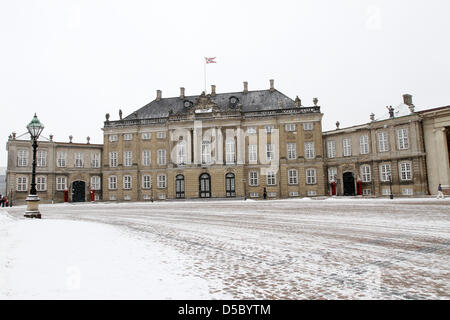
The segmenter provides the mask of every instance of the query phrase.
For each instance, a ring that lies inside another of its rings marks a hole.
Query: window
[[[47,151],[42,150],[38,150],[37,153],[37,167],[46,167],[47,165]]]
[[[124,200],[126,201],[130,201],[131,200],[131,196],[129,195],[124,195]]]
[[[150,166],[151,162],[151,154],[150,150],[143,150],[142,153],[142,165],[145,166]]]
[[[390,195],[391,193],[389,188],[383,188],[382,191],[382,195]]]
[[[309,131],[313,130],[314,126],[315,125],[311,122],[307,122],[309,123],[303,123],[303,130],[305,131]]]
[[[350,156],[352,155],[351,144],[351,140],[350,138],[347,138],[343,139],[343,156]]]
[[[91,188],[94,190],[101,190],[101,180],[99,176],[92,176],[90,180],[91,180]]]
[[[249,159],[249,163],[250,162],[256,163],[257,161],[257,146],[256,144],[252,144],[248,146]]]
[[[226,185],[225,183],[226,189],[226,197],[234,197],[236,196],[235,187],[235,175],[232,173],[227,173],[225,177]]]
[[[305,152],[305,158],[308,159],[314,159],[315,157],[315,147],[314,142],[307,142],[304,144]]]
[[[402,162],[398,165],[400,166],[400,179],[403,181],[408,181],[412,180],[411,162]]]
[[[110,176],[109,179],[109,188],[110,190],[114,190],[117,189],[117,177],[115,176]]]
[[[368,135],[363,135],[361,136],[360,137],[360,154],[368,154],[369,152],[369,140]]]
[[[57,167],[66,167],[67,152],[57,152]]]
[[[177,163],[178,165],[182,165],[186,164],[187,161],[186,156],[186,145],[185,141],[179,141],[177,144]]]
[[[287,159],[290,160],[295,160],[297,158],[296,151],[296,143],[288,143],[287,146]]]
[[[257,132],[256,127],[248,127],[247,129],[247,133],[250,134],[256,134]]]
[[[300,195],[298,194],[300,193],[296,192],[293,191],[289,193],[289,196],[292,197],[297,197]]]
[[[118,136],[116,135],[110,135],[109,138],[110,143],[111,142],[115,142],[118,141]]]
[[[143,175],[142,180],[142,185],[143,189],[151,189],[152,185],[152,179],[151,175]]]
[[[184,175],[182,175],[180,174],[176,176],[176,198],[185,198],[185,182]]]
[[[99,168],[100,166],[100,154],[98,153],[94,153],[90,156],[92,157],[91,160],[92,160],[91,162],[92,168]]]
[[[267,125],[265,126],[264,126],[266,133],[272,133],[274,129],[274,126],[272,125]]]
[[[165,165],[166,163],[166,151],[165,149],[161,149],[157,151],[157,155],[158,155],[157,161],[158,165]]]
[[[36,190],[42,192],[47,190],[47,184],[46,182],[47,180],[45,176],[37,176],[36,179]]]
[[[298,184],[298,171],[295,169],[289,169],[288,172],[288,182],[290,185],[294,185]]]
[[[128,133],[126,134],[124,134],[124,141],[131,141],[133,136],[132,134]]]
[[[266,181],[268,186],[275,185],[276,185],[276,176],[274,172],[267,172]]]
[[[249,185],[252,186],[257,186],[259,182],[258,181],[258,172],[256,171],[250,171],[249,174]]]
[[[274,144],[266,144],[266,160],[268,161],[272,161],[274,158]]]
[[[331,141],[333,140],[327,142],[328,159],[329,158],[335,158],[336,156],[336,145],[335,141]]]
[[[28,154],[28,150],[19,150],[17,154],[17,166],[19,167],[23,167],[28,166],[28,159],[29,155]]]
[[[336,167],[332,167],[328,169],[328,179],[331,184],[332,181],[336,182],[337,180],[337,169]]]
[[[296,131],[296,124],[285,124],[285,131],[288,132],[292,132]]]
[[[158,198],[159,200],[163,200],[166,199],[166,195],[164,194],[158,194]]]
[[[414,194],[413,191],[413,189],[411,188],[402,188],[402,195],[406,195],[410,196]]]
[[[132,166],[132,151],[125,151],[124,154],[124,166],[128,167],[131,166]]]
[[[234,140],[228,140],[226,143],[226,163],[235,163],[235,144]]]
[[[397,130],[398,148],[400,150],[405,150],[409,149],[409,145],[408,130],[407,128],[405,128]]]
[[[65,177],[59,176],[61,177],[56,177],[56,190],[58,191],[62,191],[66,189],[67,189],[67,178]]]
[[[257,192],[250,192],[250,197],[253,198],[258,198],[259,197],[259,193]]]
[[[75,152],[75,167],[78,168],[82,168],[83,166],[83,154],[81,152],[77,152],[76,154]]]
[[[388,152],[389,150],[388,137],[388,133],[386,132],[379,132],[378,135],[378,140],[379,152]]]
[[[110,199],[109,197],[110,201],[116,201],[117,199],[116,195],[110,195]]]
[[[363,196],[368,196],[372,195],[372,193],[371,189],[363,189]]]
[[[276,192],[268,192],[267,194],[268,198],[276,198],[277,194]]]
[[[160,139],[165,139],[166,137],[166,132],[164,131],[161,131],[157,132],[157,138]]]
[[[380,180],[383,182],[389,182],[390,180],[391,168],[390,164],[381,164],[380,167]]]
[[[142,140],[150,140],[151,136],[152,135],[148,132],[144,132],[146,133],[142,133]]]
[[[210,141],[202,141],[202,151],[201,155],[202,159],[202,164],[210,164],[211,162],[211,145]]]
[[[127,175],[123,176],[123,189],[124,189],[128,190],[132,188],[132,177],[130,175]]]
[[[28,185],[27,181],[27,177],[18,177],[17,180],[17,191],[27,191],[27,187]]]
[[[118,163],[118,153],[116,152],[111,152],[109,153],[110,167],[117,167]]]
[[[317,194],[318,193],[314,190],[309,190],[307,193],[308,196],[316,196]]]
[[[306,183],[309,184],[315,184],[317,183],[316,176],[316,169],[312,169],[314,168],[310,169],[306,169]]]
[[[361,173],[361,178],[362,182],[371,182],[371,169],[370,165],[364,165],[360,167]]]
[[[159,189],[163,189],[166,188],[166,175],[162,174],[161,174],[157,176],[158,182],[158,187]]]

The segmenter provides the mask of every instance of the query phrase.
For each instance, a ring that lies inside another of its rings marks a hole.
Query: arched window
[[[176,176],[176,198],[185,198],[185,180],[183,175],[180,174]]]
[[[235,187],[235,176],[233,173],[229,173],[227,174],[226,175],[226,196],[229,197],[234,197],[236,196]]]
[[[203,174],[199,176],[199,192],[200,198],[210,198],[211,196],[211,182],[210,175],[206,173]]]

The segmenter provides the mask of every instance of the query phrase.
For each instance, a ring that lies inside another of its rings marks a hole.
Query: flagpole
[[[206,59],[205,57],[204,64],[204,91],[206,95],[206,63],[207,65],[206,60]]]

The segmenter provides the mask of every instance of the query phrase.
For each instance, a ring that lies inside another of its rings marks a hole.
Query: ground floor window
[[[27,181],[27,177],[18,177],[17,180],[17,191],[27,191],[27,187],[28,185]]]
[[[199,194],[201,198],[207,198],[211,197],[211,179],[209,174],[205,173],[199,177]]]
[[[176,198],[184,198],[185,196],[185,180],[183,175],[177,175],[176,178]]]
[[[236,196],[235,187],[235,175],[232,173],[228,173],[226,176],[226,196],[229,197],[234,197]]]
[[[42,176],[38,176],[36,179],[36,190],[39,191],[46,191],[47,189],[47,181],[46,177]]]
[[[56,180],[56,190],[58,191],[62,191],[66,189],[67,187],[67,178],[65,177],[57,177]]]

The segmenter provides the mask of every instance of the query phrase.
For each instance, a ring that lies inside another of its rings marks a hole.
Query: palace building
[[[170,199],[227,198],[271,199],[336,195],[386,196],[391,194],[409,196],[429,194],[429,185],[444,184],[444,189],[450,184],[448,148],[449,107],[416,112],[410,95],[403,95],[404,102],[395,108],[389,107],[387,114],[377,118],[372,114],[369,123],[341,129],[338,122],[336,130],[322,131],[322,114],[316,97],[311,106],[304,106],[298,97],[294,100],[275,89],[272,79],[267,90],[249,91],[246,81],[241,92],[217,93],[213,84],[210,94],[187,96],[183,87],[177,97],[163,98],[159,89],[154,100],[126,117],[119,110],[119,120],[112,120],[108,113],[103,127],[104,143],[99,145],[67,142],[39,141],[37,164],[37,192],[43,202],[63,201],[65,189],[70,201],[89,201],[90,190],[94,189],[95,199],[106,201],[148,201]],[[29,141],[18,140],[13,133],[8,142],[7,195],[19,203],[28,196],[31,173],[31,145]],[[441,153],[441,145],[445,146],[446,154]]]

